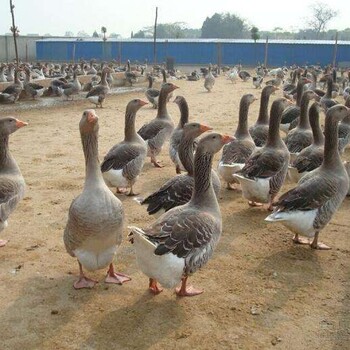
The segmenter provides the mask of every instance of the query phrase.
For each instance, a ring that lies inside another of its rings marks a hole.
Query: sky
[[[84,31],[91,35],[96,29],[99,33],[101,26],[106,26],[107,34],[114,33],[120,34],[124,38],[130,37],[131,31],[136,32],[145,27],[154,25],[155,10],[158,6],[158,23],[164,23],[185,22],[189,28],[200,28],[206,17],[210,17],[215,13],[229,12],[246,20],[249,25],[255,25],[261,30],[272,30],[277,26],[289,31],[296,31],[307,26],[307,19],[311,14],[310,6],[316,0],[295,0],[288,2],[265,0],[261,1],[251,0],[236,1],[232,0],[217,0],[213,1],[203,0],[171,0],[154,1],[150,0],[130,0],[124,1],[104,0],[100,3],[95,0],[61,0],[57,1],[47,0],[13,0],[14,5],[16,23],[22,35],[33,34],[45,35],[47,32],[54,36],[63,36],[68,30],[76,34],[80,31]],[[341,30],[350,27],[350,22],[349,18],[350,8],[349,0],[334,0],[330,3],[331,8],[338,11],[338,16],[330,22],[327,29],[336,29]],[[0,0],[1,15],[0,28],[0,34],[8,33],[12,24],[9,6],[9,0]]]

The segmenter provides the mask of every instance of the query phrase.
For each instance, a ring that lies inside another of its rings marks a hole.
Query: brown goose
[[[290,153],[293,154],[299,153],[302,150],[312,144],[313,140],[312,132],[308,115],[308,106],[311,99],[315,98],[316,94],[310,90],[308,90],[303,93],[300,106],[300,115],[298,125],[287,134],[285,141],[287,147]]]
[[[302,176],[311,171],[315,169],[321,165],[323,160],[324,146],[324,135],[319,122],[319,102],[314,102],[311,106],[309,110],[309,118],[313,136],[313,143],[309,146],[303,149],[291,163],[291,166],[289,166],[289,177],[293,182],[298,182]]]
[[[350,142],[350,114],[344,118],[339,124],[338,132],[339,144],[339,150],[341,154],[343,153]],[[346,100],[345,102],[345,106],[349,108],[350,108],[350,95]]]
[[[331,76],[327,76],[326,79],[327,86],[326,93],[320,100],[321,107],[326,111],[331,107],[339,103],[337,101],[333,99],[332,93],[333,89],[333,80]]]
[[[101,170],[105,181],[108,186],[113,186],[117,188],[117,193],[122,193],[121,187],[122,189],[130,187],[129,196],[134,196],[133,187],[143,167],[146,158],[147,148],[145,141],[136,133],[135,126],[135,120],[137,111],[147,103],[139,99],[134,99],[127,104],[125,115],[125,119],[124,140],[112,147],[105,157],[101,166]]]
[[[159,90],[152,87],[153,85],[154,78],[150,75],[149,74],[147,78],[149,82],[149,83],[148,87],[145,92],[145,95],[148,101],[152,104],[153,108],[155,108],[156,109],[158,105],[158,100],[160,92]]]
[[[195,186],[191,200],[186,204],[172,209],[164,214],[146,229],[141,229],[137,227],[131,227],[130,241],[134,244],[138,264],[140,268],[150,279],[149,288],[155,295],[161,291],[156,282],[167,288],[173,288],[182,280],[181,287],[176,289],[177,296],[196,296],[204,291],[187,286],[188,276],[196,271],[208,262],[221,235],[222,227],[222,220],[219,205],[211,181],[211,169],[213,157],[232,137],[212,133],[200,139],[195,156],[195,168],[194,172]]]
[[[287,134],[292,129],[297,125],[297,123],[300,113],[300,108],[301,100],[304,89],[304,85],[311,82],[312,81],[304,77],[300,77],[297,84],[296,93],[296,105],[292,105],[285,109],[282,116],[280,127],[281,130]]]
[[[27,124],[24,122],[12,117],[2,117],[0,120],[0,232],[7,227],[7,220],[16,207],[18,203],[24,196],[25,184],[23,177],[17,164],[9,149],[9,135]],[[6,245],[7,241],[5,240],[0,240],[0,247]]]
[[[110,69],[109,67],[105,67],[102,71],[101,79],[101,83],[98,85],[94,87],[87,93],[86,98],[97,107],[98,106],[103,107],[102,105],[110,89],[109,85],[107,81],[107,74]]]
[[[280,222],[295,234],[293,240],[295,243],[310,244],[309,240],[298,237],[300,235],[312,238],[311,248],[318,249],[331,249],[323,243],[318,242],[318,237],[320,232],[328,223],[341,204],[347,193],[349,188],[349,181],[347,173],[339,155],[338,148],[338,124],[349,112],[348,108],[342,105],[337,105],[329,108],[326,115],[325,130],[325,135],[324,158],[321,166],[308,174],[302,177],[297,186],[281,196],[276,205],[275,211],[264,220],[274,222]]]
[[[167,76],[166,72],[164,68],[162,68],[161,71],[162,77],[163,79],[162,86],[166,84],[167,84]],[[173,96],[173,92],[170,92],[167,97],[167,101],[168,103]]]
[[[72,257],[76,257],[78,261],[80,273],[79,279],[74,284],[74,288],[78,289],[83,288],[92,288],[97,282],[86,277],[83,271],[83,267],[90,271],[98,270],[109,266],[105,282],[119,284],[131,280],[128,276],[114,271],[113,260],[118,247],[121,243],[123,231],[124,215],[122,204],[118,198],[112,193],[106,185],[101,174],[98,156],[98,118],[93,110],[85,110],[82,117],[79,125],[85,160],[86,172],[84,188],[82,193],[74,199],[69,209],[68,219],[64,233],[64,243],[67,251]]]
[[[257,99],[251,94],[247,94],[242,96],[240,103],[238,126],[234,135],[235,139],[224,147],[218,167],[218,172],[227,184],[227,190],[235,189],[235,184],[239,183],[234,176],[237,171],[241,170],[248,159],[256,147],[253,139],[249,133],[248,128],[248,113],[250,105]]]
[[[156,118],[141,127],[138,133],[146,142],[148,147],[148,155],[151,159],[151,163],[156,167],[162,167],[162,165],[157,161],[156,157],[161,151],[164,143],[169,139],[172,132],[174,128],[174,123],[171,117],[168,113],[166,103],[167,105],[167,98],[168,94],[178,88],[177,86],[171,83],[166,83],[161,88],[159,97],[157,114]]]
[[[213,74],[212,73],[212,66],[210,63],[209,66],[208,72],[205,77],[204,81],[204,85],[205,89],[209,92],[213,89],[215,82],[215,78]]]
[[[19,70],[15,68],[14,73],[14,83],[8,86],[2,91],[2,95],[8,95],[7,98],[3,97],[6,101],[3,102],[15,102],[18,100],[21,93],[23,89],[23,84],[19,79]]]
[[[268,209],[272,211],[272,203],[282,186],[286,176],[290,157],[289,152],[279,133],[279,126],[283,110],[290,102],[283,97],[274,101],[271,107],[270,113],[269,130],[268,138],[266,144],[261,148],[252,153],[242,170],[234,175],[241,184],[242,192],[243,197],[249,200],[249,205],[254,206],[261,205],[261,203],[269,203]]]
[[[268,134],[268,128],[269,120],[268,111],[268,107],[270,95],[278,89],[275,86],[269,85],[264,87],[261,93],[261,98],[260,105],[259,114],[258,118],[256,122],[253,126],[249,128],[249,132],[254,141],[255,145],[258,147],[262,147],[266,142]]]
[[[177,126],[173,131],[170,138],[169,145],[169,154],[170,158],[175,165],[176,169],[175,169],[177,174],[180,174],[183,167],[179,158],[178,152],[178,148],[181,140],[184,124],[188,123],[189,115],[189,110],[188,105],[186,99],[182,96],[177,96],[174,101],[178,106],[180,110],[180,118],[179,122]]]
[[[196,123],[189,123],[184,126],[183,132],[179,148],[179,157],[187,173],[173,177],[169,180],[156,191],[140,202],[140,204],[148,204],[147,210],[150,215],[167,211],[177,206],[187,203],[191,198],[194,186],[194,180],[193,176],[194,172],[194,140],[205,131],[213,129],[210,127]],[[216,194],[218,194],[220,190],[220,180],[215,172],[212,171],[213,186]]]

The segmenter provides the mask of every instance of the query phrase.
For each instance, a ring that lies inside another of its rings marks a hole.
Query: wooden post
[[[333,58],[333,69],[336,65],[337,49],[338,41],[338,31],[336,32],[335,41],[334,47]]]
[[[220,74],[222,62],[222,46],[220,42],[218,43],[217,44],[217,62],[219,73],[217,74]]]
[[[154,38],[153,51],[154,58],[153,60],[155,65],[157,63],[157,59],[156,44],[156,33],[157,25],[158,11],[158,7],[156,7],[155,21],[154,30]]]
[[[18,68],[19,62],[18,55],[17,40],[18,32],[19,32],[17,27],[15,26],[14,9],[15,6],[13,5],[12,0],[10,0],[10,8],[12,19],[12,25],[11,30],[13,34],[15,50],[16,60],[16,64]]]
[[[73,65],[75,62],[75,57],[76,45],[74,42],[73,47],[72,55]]]
[[[266,37],[265,50],[264,66],[266,68],[267,68],[268,54],[268,37]]]

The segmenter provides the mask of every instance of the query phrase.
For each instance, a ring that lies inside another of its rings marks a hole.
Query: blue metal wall
[[[265,43],[260,41],[256,43],[250,42],[208,41],[181,41],[163,40],[157,42],[157,62],[164,62],[167,57],[173,57],[176,64],[199,64],[218,63],[220,59],[222,64],[229,65],[240,63],[253,66],[260,62],[264,62],[265,52]],[[141,62],[147,61],[151,63],[154,61],[153,41],[110,41],[104,42],[100,41],[58,40],[44,40],[36,42],[36,49],[37,59],[41,61],[77,61],[81,59],[89,60],[93,58],[101,60],[108,60],[115,59],[124,62],[128,59]],[[268,66],[316,64],[326,65],[333,62],[334,44],[330,43],[281,43],[270,42],[268,46]],[[338,45],[336,62],[350,61],[350,43]]]

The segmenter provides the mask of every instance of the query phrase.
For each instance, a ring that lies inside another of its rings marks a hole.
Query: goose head
[[[11,134],[16,131],[20,128],[24,126],[28,125],[28,123],[24,122],[13,117],[2,117],[4,118],[0,118],[0,135],[3,136]]]
[[[94,133],[98,131],[98,117],[94,109],[88,109],[83,112],[83,114],[81,120],[79,124],[80,131],[82,135],[86,135]]]
[[[183,128],[183,133],[184,137],[194,138],[196,138],[205,132],[213,130],[213,128],[206,125],[195,122],[191,122],[193,123],[186,123]]]

